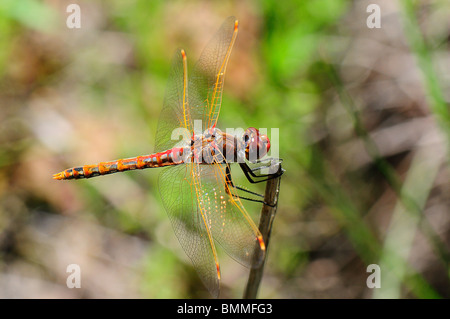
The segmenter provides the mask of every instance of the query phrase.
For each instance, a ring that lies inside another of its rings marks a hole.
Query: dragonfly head
[[[246,129],[243,136],[244,141],[245,145],[245,153],[246,159],[252,162],[263,157],[267,154],[270,149],[270,143],[269,138],[265,135],[260,133],[256,128],[251,127]]]

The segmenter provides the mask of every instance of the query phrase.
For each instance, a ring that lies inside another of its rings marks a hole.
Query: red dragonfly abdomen
[[[97,164],[80,166],[67,169],[59,173],[53,175],[53,179],[59,180],[82,179],[131,170],[151,168],[173,165],[177,165],[183,163],[183,155],[185,151],[184,148],[175,148],[162,152],[149,155],[139,156],[126,159],[121,159],[109,162],[101,162]]]

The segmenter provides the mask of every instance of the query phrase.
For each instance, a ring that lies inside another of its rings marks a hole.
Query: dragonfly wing
[[[203,51],[189,78],[189,94],[188,103],[190,108],[192,121],[197,120],[202,120],[202,130],[209,128],[216,124],[220,110],[224,80],[227,65],[230,54],[237,35],[238,27],[238,23],[235,17],[228,17]]]
[[[181,245],[190,259],[203,282],[213,296],[217,297],[219,292],[220,270],[213,239],[217,239],[229,254],[244,265],[250,266],[255,252],[264,253],[264,245],[261,235],[237,197],[232,196],[233,189],[226,188],[225,169],[219,165],[200,165],[196,163],[185,163],[185,165],[173,166],[164,169],[160,175],[159,186],[163,202],[172,224],[175,233]],[[238,24],[234,17],[230,17],[223,24],[204,50],[191,75],[187,81],[187,59],[183,50],[178,50],[173,60],[165,99],[157,130],[155,151],[160,152],[173,148],[177,142],[172,138],[179,138],[180,133],[174,134],[174,130],[180,128],[185,130],[184,140],[187,144],[194,131],[194,120],[202,120],[202,131],[216,124],[220,109],[226,68],[237,33]]]
[[[163,106],[158,123],[156,135],[155,152],[161,152],[173,148],[183,131],[186,134],[185,139],[190,138],[189,134],[191,122],[189,117],[189,113],[187,109],[187,59],[184,50],[178,49],[175,53],[172,62]],[[179,133],[172,137],[173,132],[181,127],[180,135]]]
[[[208,218],[211,222],[211,230],[213,237],[224,249],[231,257],[245,266],[249,267],[257,267],[264,258],[265,247],[261,233],[243,206],[234,188],[228,186],[226,180],[225,165],[213,164],[215,165],[203,165],[200,167],[202,179],[201,181],[202,197],[202,201],[207,209]]]
[[[188,82],[187,67],[187,59],[183,50],[177,50],[173,58],[163,107],[158,124],[155,151],[160,152],[172,148],[177,142],[171,138],[180,136],[171,136],[175,129],[183,128],[192,135],[193,129],[193,120],[202,120],[202,132],[216,123],[220,110],[225,73],[230,54],[237,35],[238,27],[237,20],[233,17],[228,17],[203,51],[200,58],[196,64]]]
[[[175,233],[182,247],[192,262],[199,276],[212,295],[217,298],[219,293],[220,272],[216,252],[210,230],[210,226],[212,222],[207,214],[205,214],[205,208],[201,205],[197,194],[200,190],[198,184],[199,164],[188,163],[187,164],[164,168],[160,175],[159,186],[162,199]]]

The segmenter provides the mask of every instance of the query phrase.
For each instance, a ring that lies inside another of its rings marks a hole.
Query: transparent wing
[[[224,80],[227,64],[237,33],[237,20],[233,17],[228,17],[203,51],[188,81],[187,76],[187,59],[183,50],[177,50],[173,58],[163,107],[158,124],[155,147],[155,152],[160,152],[173,148],[177,141],[172,140],[172,132],[178,128],[187,128],[188,132],[193,132],[193,120],[202,120],[202,132],[216,123],[220,110]]]
[[[199,164],[190,164],[175,166],[164,168],[160,176],[159,183],[160,192],[162,197],[163,203],[170,219],[175,233],[182,247],[192,262],[194,267],[205,285],[212,295],[217,298],[219,293],[219,288],[220,274],[216,252],[211,235],[210,229],[212,222],[208,215],[204,213],[205,207],[199,205],[198,192],[198,178],[192,176],[200,175],[199,168]]]
[[[238,30],[238,23],[235,17],[228,17],[205,48],[202,53],[189,78],[189,95],[188,102],[192,121],[197,120],[202,120],[202,130],[212,127],[217,121],[220,110],[224,80],[227,65]]]
[[[227,186],[225,174],[225,166],[217,164],[211,165],[201,165],[194,163],[186,163],[182,165],[164,168],[160,176],[159,185],[163,203],[171,221],[175,233],[181,245],[190,259],[203,282],[213,296],[217,297],[219,292],[220,270],[213,238],[221,244],[230,256],[246,266],[251,266],[256,252],[262,261],[264,254],[264,242],[256,226],[248,215],[233,188]],[[184,127],[192,136],[195,120],[202,120],[202,131],[215,125],[220,111],[224,77],[228,61],[237,33],[237,22],[234,17],[230,17],[223,24],[204,50],[191,75],[188,83],[186,56],[183,50],[178,50],[173,59],[163,108],[158,125],[155,151],[160,152],[172,148],[177,142],[172,139],[173,130]]]
[[[186,128],[190,131],[190,125],[191,121],[189,117],[189,113],[186,109],[187,105],[187,68],[186,63],[187,59],[183,50],[179,49],[175,52],[172,62],[165,94],[164,104],[159,119],[156,135],[155,152],[161,152],[173,148],[177,142],[176,140],[172,140],[172,132],[178,128]]]
[[[224,249],[230,256],[240,263],[247,267],[257,266],[263,260],[265,248],[262,236],[252,219],[248,214],[241,202],[234,188],[228,186],[226,182],[226,176],[225,165],[214,164],[212,165],[201,165],[200,169],[202,178],[201,181],[201,203],[205,206],[205,210],[211,223],[211,232],[213,237]]]

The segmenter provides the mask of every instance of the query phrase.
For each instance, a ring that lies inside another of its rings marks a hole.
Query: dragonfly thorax
[[[209,128],[204,131],[203,134],[198,135],[194,135],[191,143],[192,145],[192,154],[194,162],[205,164],[220,163],[224,163],[228,159],[226,149],[227,141],[227,135],[222,132],[217,128],[213,127],[214,128]]]
[[[252,127],[245,130],[241,136],[237,136],[223,132],[217,128],[207,128],[202,134],[194,135],[191,141],[190,152],[191,160],[196,163],[205,164],[233,162],[237,162],[242,163],[246,161],[254,162],[266,155],[270,148],[270,142],[267,136],[260,133],[257,129]]]

